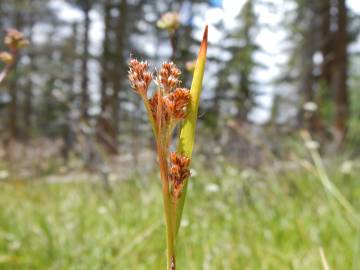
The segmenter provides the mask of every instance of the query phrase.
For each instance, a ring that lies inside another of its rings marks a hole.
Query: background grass
[[[310,166],[307,170],[296,164],[288,169],[256,171],[251,170],[239,171],[229,166],[220,166],[217,172],[206,173],[206,169],[199,166],[196,175],[191,179],[178,246],[178,269],[302,269],[322,269],[319,247],[323,248],[331,269],[360,269],[356,264],[359,257],[359,225],[325,190]],[[85,181],[77,181],[73,183],[49,183],[42,181],[23,182],[13,181],[0,183],[0,269],[136,269],[164,269],[165,259],[165,245],[160,182],[155,175],[148,180],[132,179],[116,183],[111,193],[106,192],[99,183],[89,183]],[[328,164],[330,177],[356,209],[360,209],[360,186],[358,165],[346,173],[339,171],[340,162]]]

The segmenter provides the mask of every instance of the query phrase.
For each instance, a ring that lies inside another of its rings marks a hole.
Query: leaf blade
[[[191,95],[191,102],[188,109],[189,109],[188,114],[184,122],[180,131],[179,142],[177,152],[190,158],[191,158],[195,141],[195,135],[198,112],[199,103],[202,89],[202,85],[205,68],[207,50],[208,32],[208,26],[206,25],[204,32],[203,38],[201,43],[196,63],[191,87],[190,91]],[[180,197],[176,207],[176,211],[175,234],[178,232],[180,225],[184,204],[186,196],[188,180],[186,180],[183,189],[182,196]]]

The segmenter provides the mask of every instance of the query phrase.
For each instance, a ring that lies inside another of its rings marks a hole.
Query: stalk
[[[175,270],[175,249],[174,232],[173,217],[171,203],[170,195],[168,186],[163,184],[163,188],[162,191],[163,195],[164,211],[166,230],[167,255],[167,269],[170,270]]]
[[[135,59],[129,60],[129,78],[132,88],[142,97],[156,141],[157,155],[160,171],[166,232],[167,258],[167,270],[176,270],[175,247],[175,241],[180,222],[186,191],[187,180],[190,176],[190,172],[189,168],[195,135],[195,129],[205,63],[206,58],[207,40],[207,28],[206,26],[195,70],[191,90],[185,88],[181,88],[179,78],[181,72],[174,63],[163,63],[162,68],[158,71],[155,79],[148,69],[148,63],[143,61],[141,62]],[[170,152],[169,148],[174,128],[183,120],[184,120],[179,139],[179,146],[177,152]],[[147,92],[151,81],[155,81],[158,87],[152,98],[148,99]]]
[[[169,137],[166,131],[167,130],[163,130],[163,120],[162,118],[163,104],[159,94],[158,98],[157,115],[158,122],[157,125],[157,134],[156,138],[158,159],[159,162],[160,174],[162,182],[162,192],[163,198],[164,212],[166,231],[167,255],[167,270],[175,270],[175,248],[174,225],[174,217],[172,205],[171,200],[171,195],[169,189],[168,164],[167,160],[167,156],[169,145]]]
[[[158,156],[160,168],[160,172],[162,181],[162,191],[164,208],[164,212],[166,231],[167,253],[167,270],[175,270],[175,245],[174,222],[175,220],[174,209],[172,206],[172,202],[169,189],[168,170],[167,160],[166,157],[166,153],[163,148],[158,141],[158,150],[159,148]]]
[[[167,252],[167,269],[172,269],[171,266],[171,261],[174,260],[175,256],[174,237],[173,227],[171,205],[171,201],[170,199],[168,186],[163,184],[162,191],[163,195],[164,211],[165,222],[166,228],[166,232]]]

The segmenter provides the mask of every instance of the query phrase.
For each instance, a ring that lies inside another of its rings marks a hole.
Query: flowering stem
[[[188,119],[185,124],[189,121],[193,124],[196,120],[198,101],[200,93],[196,93],[201,85],[201,81],[196,83],[195,95],[195,99],[191,97],[190,89],[178,87],[181,72],[174,63],[163,63],[162,67],[158,72],[155,81],[159,88],[149,100],[147,96],[147,91],[153,77],[148,70],[148,62],[140,62],[135,59],[129,60],[129,78],[132,87],[143,99],[154,134],[156,140],[157,154],[162,184],[162,189],[165,224],[166,228],[167,258],[167,270],[175,270],[175,241],[182,210],[183,198],[179,209],[180,199],[182,195],[184,184],[191,174],[189,168],[191,152],[187,146],[181,153],[171,152],[170,154],[169,148],[173,132],[176,124],[183,120]],[[191,116],[191,121],[186,115],[189,108]],[[197,108],[188,106],[191,101]],[[204,45],[202,45],[202,54],[204,59]],[[203,70],[204,62],[199,65]],[[195,132],[193,127],[190,132]],[[202,81],[202,74],[194,77],[200,76]],[[193,140],[190,143],[192,149]],[[190,134],[192,139],[194,134]]]
[[[175,270],[175,236],[174,232],[175,218],[174,208],[172,207],[172,203],[171,196],[169,188],[168,169],[167,158],[167,147],[168,149],[167,143],[164,145],[162,144],[163,140],[158,137],[157,139],[158,161],[159,159],[160,172],[162,183],[162,187],[164,210],[165,222],[166,228],[167,250],[167,270]]]
[[[166,227],[167,249],[167,270],[175,270],[175,253],[174,224],[174,220],[173,209],[171,206],[171,202],[169,190],[168,186],[163,184],[163,196],[164,210]]]

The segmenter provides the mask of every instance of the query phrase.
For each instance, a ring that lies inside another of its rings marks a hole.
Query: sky
[[[272,82],[280,75],[281,69],[281,65],[287,61],[287,56],[284,52],[284,47],[285,31],[278,26],[286,15],[287,9],[291,8],[291,2],[284,0],[264,0],[264,2],[270,3],[279,8],[276,10],[270,9],[262,5],[257,5],[255,11],[258,15],[260,24],[268,25],[271,27],[262,28],[256,37],[256,41],[262,48],[263,52],[255,54],[255,59],[264,65],[267,68],[255,70],[254,78],[262,83],[259,90],[265,94],[258,97],[258,101],[262,106],[252,112],[251,118],[254,122],[261,123],[265,122],[269,118],[273,95],[276,90]],[[194,20],[195,24],[201,25],[209,24],[209,39],[210,45],[221,42],[224,34],[222,30],[215,27],[216,23],[223,21],[225,28],[230,29],[236,25],[236,17],[239,13],[245,1],[246,0],[209,0],[214,6],[207,10],[204,15],[197,16]],[[92,45],[90,49],[92,53],[97,54],[99,50],[103,36],[103,24],[100,16],[96,11],[92,11],[90,15],[92,20],[90,35]],[[60,18],[70,21],[78,21],[82,20],[82,13],[68,4],[63,0],[52,0],[49,5],[56,9]],[[355,13],[360,14],[360,0],[347,0],[348,7]],[[352,45],[352,49],[360,49],[360,39],[356,44]],[[196,35],[200,39],[202,35],[202,29]]]
[[[259,53],[255,55],[255,59],[267,67],[266,68],[256,70],[254,77],[258,79],[262,83],[260,91],[266,93],[258,97],[258,101],[262,108],[255,109],[250,116],[251,120],[258,123],[266,122],[270,116],[271,107],[274,93],[276,91],[275,87],[271,82],[278,77],[282,71],[281,67],[287,60],[287,56],[284,52],[284,39],[287,37],[285,31],[277,27],[286,15],[286,11],[291,7],[291,2],[284,0],[264,0],[264,2],[280,7],[277,11],[271,10],[262,5],[257,5],[255,11],[259,17],[259,24],[268,25],[271,27],[261,29],[256,38],[256,42],[262,47],[263,53]],[[206,14],[204,20],[210,24],[209,33],[213,33],[210,35],[210,41],[215,42],[221,42],[222,34],[213,25],[221,20],[224,20],[225,26],[231,29],[236,23],[235,19],[246,0],[213,0],[218,4],[222,2],[222,8],[216,7],[209,9]],[[360,0],[347,0],[347,5],[350,10],[360,15]],[[357,43],[351,46],[351,49],[360,50],[360,38]]]

